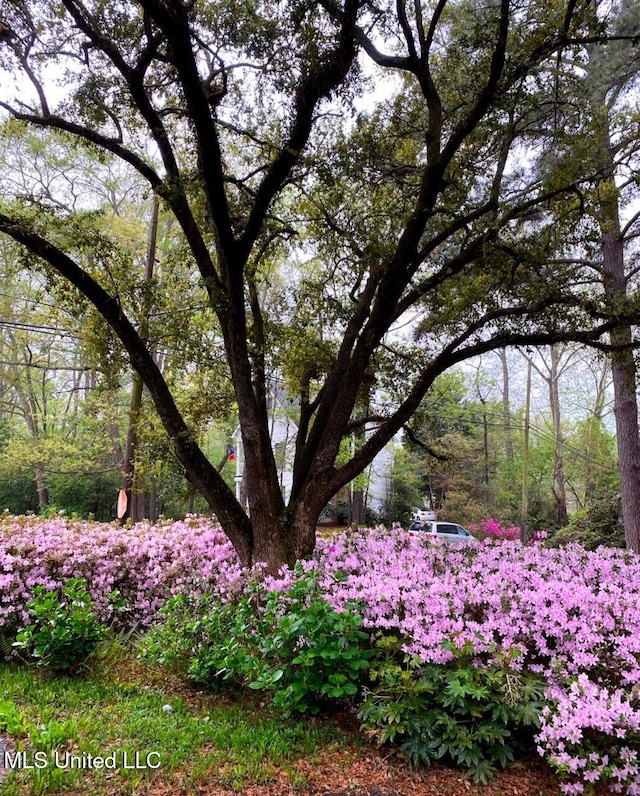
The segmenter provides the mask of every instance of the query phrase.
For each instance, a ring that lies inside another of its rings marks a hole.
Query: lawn
[[[26,761],[34,767],[11,771],[4,781],[2,794],[76,793],[81,794],[117,794],[146,793],[150,790],[197,793],[210,786],[243,793],[248,786],[268,783],[287,771],[293,786],[304,785],[304,775],[296,770],[296,760],[310,758],[319,750],[336,752],[350,744],[348,735],[333,724],[316,721],[286,720],[261,709],[259,700],[213,696],[196,691],[160,669],[142,664],[131,650],[109,641],[90,658],[86,668],[75,676],[53,675],[41,669],[4,664],[0,670],[2,698],[13,703],[24,720],[24,729],[14,739],[13,757],[18,749],[26,751]],[[95,767],[98,756],[116,767]]]
[[[560,786],[540,760],[533,758],[499,773],[489,786],[475,786],[467,773],[440,765],[416,771],[387,749],[380,750],[362,740],[352,714],[344,710],[322,718],[284,719],[266,708],[259,696],[236,693],[222,697],[196,690],[160,668],[143,664],[132,649],[110,642],[101,647],[78,677],[54,676],[42,669],[5,664],[0,667],[2,699],[13,702],[27,726],[12,744],[13,755],[21,748],[31,764],[47,762],[46,767],[10,771],[4,778],[0,791],[7,796],[35,796],[46,793],[79,796],[183,795],[218,796],[240,793],[252,796],[283,796],[287,794],[323,794],[427,796],[482,796],[555,796]],[[108,758],[114,755],[117,769],[91,768],[98,756]],[[56,768],[56,751],[61,765],[78,758],[85,768]],[[128,766],[135,763],[144,765],[148,758],[151,768],[122,768],[125,754]]]

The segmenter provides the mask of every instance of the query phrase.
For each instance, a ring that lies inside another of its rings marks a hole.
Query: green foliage
[[[445,759],[470,769],[476,782],[487,783],[496,765],[504,767],[514,760],[516,752],[531,740],[542,706],[542,683],[532,675],[515,671],[509,654],[502,656],[501,665],[475,666],[472,661],[473,650],[469,643],[459,650],[452,642],[445,647],[453,656],[451,663],[425,665],[401,653],[399,639],[394,636],[381,636],[376,643],[379,656],[372,664],[370,675],[373,684],[358,712],[364,730],[379,743],[392,743],[399,746],[411,763],[429,765],[433,760]]]
[[[21,737],[27,730],[27,722],[23,713],[18,709],[13,701],[2,699],[0,702],[0,731],[5,732],[12,737]]]
[[[54,474],[49,478],[49,492],[50,500],[56,505],[62,507],[67,515],[75,515],[85,517],[91,513],[97,521],[110,521],[114,518],[116,498],[121,484],[120,474],[113,473],[79,474],[75,475],[70,473]]]
[[[186,596],[175,597],[166,609],[167,622],[150,634],[143,644],[143,655],[186,671],[190,679],[216,689],[230,682],[256,690],[272,692],[274,705],[286,713],[318,713],[324,703],[330,700],[353,697],[371,656],[367,634],[361,629],[362,617],[352,610],[338,612],[325,600],[318,596],[317,581],[314,573],[303,574],[301,567],[296,571],[297,581],[286,593],[271,592],[262,600],[258,587],[254,585],[233,604],[222,604],[208,596],[193,607]]]
[[[26,603],[26,610],[32,618],[32,623],[19,630],[14,646],[41,665],[50,667],[57,670],[75,671],[77,667],[95,648],[106,632],[106,628],[97,622],[93,613],[92,601],[87,589],[86,582],[82,579],[71,579],[66,582],[61,594],[56,591],[48,591],[44,585],[36,587],[34,597]]]
[[[38,498],[32,473],[25,468],[16,469],[4,467],[0,461],[0,510],[7,510],[11,514],[17,515],[38,511]]]
[[[620,521],[621,511],[620,494],[616,495],[602,495],[602,499],[586,509],[577,512],[571,517],[567,526],[556,531],[547,538],[547,545],[554,547],[558,547],[577,542],[589,550],[594,550],[601,546],[625,548],[625,539],[624,528]]]
[[[419,473],[419,468],[415,454],[406,448],[399,448],[394,451],[393,467],[390,480],[390,491],[384,509],[383,521],[388,524],[398,522],[407,527],[411,520],[412,511],[414,507],[423,505],[422,484]]]

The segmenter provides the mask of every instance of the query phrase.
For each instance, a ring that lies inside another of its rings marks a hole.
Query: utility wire
[[[65,337],[69,337],[80,340],[82,339],[78,331],[69,330],[64,328],[45,325],[0,319],[0,327],[10,328],[19,330]]]

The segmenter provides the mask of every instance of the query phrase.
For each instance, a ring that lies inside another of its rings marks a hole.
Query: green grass
[[[7,726],[7,706],[13,705],[21,721],[10,728],[18,750],[26,753],[28,762],[43,767],[14,769],[2,783],[0,791],[8,796],[36,796],[40,794],[144,794],[149,784],[159,778],[166,783],[179,780],[182,788],[198,793],[198,782],[214,782],[241,791],[244,782],[269,783],[277,766],[288,773],[292,785],[301,785],[295,766],[296,759],[313,757],[317,750],[334,744],[344,749],[348,737],[328,722],[284,719],[263,708],[257,699],[246,701],[193,692],[163,671],[140,664],[131,648],[117,647],[109,649],[106,657],[96,657],[88,670],[76,677],[54,675],[32,667],[0,664],[0,729]],[[98,770],[89,764],[88,756],[115,757],[116,768]],[[159,768],[122,768],[123,762],[134,766],[137,752],[139,764],[160,762]],[[80,767],[65,767],[65,752],[80,758]]]

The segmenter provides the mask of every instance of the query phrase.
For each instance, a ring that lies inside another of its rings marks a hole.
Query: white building
[[[290,497],[293,479],[293,466],[298,426],[292,418],[294,404],[288,400],[284,392],[271,391],[268,400],[270,434],[278,470],[280,485],[286,502]],[[393,445],[389,445],[379,453],[364,473],[366,485],[364,491],[365,506],[377,514],[381,514],[389,492],[389,481],[393,463]],[[242,503],[247,503],[243,494],[244,454],[240,429],[238,425],[232,436],[235,447],[236,476],[236,497]]]

